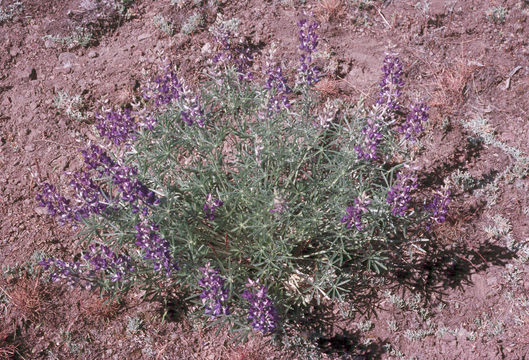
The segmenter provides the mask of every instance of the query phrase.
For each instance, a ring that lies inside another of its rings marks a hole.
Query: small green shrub
[[[507,9],[501,6],[497,6],[499,7],[493,7],[487,10],[487,17],[492,21],[497,24],[502,24],[505,22],[508,11]]]
[[[75,175],[72,184],[73,195],[69,200],[46,182],[37,200],[63,222],[74,221],[80,225],[83,239],[92,243],[78,261],[66,262],[56,259],[45,259],[41,265],[52,270],[52,280],[65,279],[71,284],[90,288],[96,286],[107,292],[120,295],[132,288],[145,290],[147,295],[163,296],[168,287],[177,285],[192,296],[198,310],[217,322],[228,323],[232,328],[248,330],[252,328],[267,333],[297,325],[314,306],[334,300],[346,301],[360,284],[368,284],[374,273],[391,270],[390,255],[420,233],[424,237],[432,226],[445,220],[449,200],[447,191],[433,194],[425,206],[417,196],[419,192],[416,176],[403,161],[408,154],[399,153],[396,140],[414,141],[427,117],[427,107],[423,104],[412,106],[404,122],[398,119],[399,97],[402,86],[402,66],[397,56],[386,56],[379,100],[373,108],[337,101],[324,102],[312,88],[322,75],[311,59],[317,45],[316,24],[300,21],[301,54],[296,85],[290,87],[279,63],[270,62],[265,70],[265,82],[255,81],[250,71],[252,55],[244,43],[228,38],[233,34],[220,24],[213,31],[220,51],[214,59],[217,68],[196,94],[170,68],[146,90],[145,96],[150,108],[138,110],[109,111],[98,116],[98,131],[114,143],[105,150],[95,145],[82,152],[87,168]]]

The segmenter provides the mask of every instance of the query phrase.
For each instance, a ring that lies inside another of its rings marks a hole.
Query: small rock
[[[209,43],[204,44],[202,48],[201,49],[201,53],[204,55],[210,54],[211,52],[211,47],[212,49],[211,43],[207,42]]]
[[[18,48],[14,47],[10,49],[9,53],[11,56],[12,57],[16,57],[20,52],[20,50]]]
[[[27,128],[23,128],[19,130],[18,133],[19,138],[22,138],[26,136],[31,134],[31,129]]]
[[[462,328],[459,328],[457,334],[459,338],[463,339],[467,339],[471,334],[469,331],[464,328],[460,327]]]
[[[25,152],[26,151],[27,152],[31,152],[35,150],[35,145],[32,143],[30,143],[28,144],[24,147]]]
[[[44,43],[45,48],[51,48],[55,47],[55,43],[54,42],[50,40],[46,40]]]
[[[146,39],[150,37],[151,35],[148,33],[142,33],[144,34],[140,34],[137,38],[138,41],[141,41]]]
[[[93,50],[89,52],[88,55],[89,58],[96,58],[98,55],[98,53]]]
[[[10,98],[6,96],[2,101],[0,105],[2,105],[2,107],[6,108],[11,104],[11,100]]]
[[[68,52],[64,52],[59,55],[59,61],[64,69],[69,69],[75,65],[77,61],[77,57],[75,54]]]
[[[529,291],[529,280],[528,282],[527,280],[523,282],[524,289],[527,291]]]
[[[456,340],[456,338],[453,334],[449,333],[445,333],[441,338],[442,341],[447,342],[452,342]]]

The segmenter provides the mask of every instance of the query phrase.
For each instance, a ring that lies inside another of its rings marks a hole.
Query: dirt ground
[[[435,230],[437,238],[414,262],[379,281],[367,312],[352,309],[328,334],[305,334],[321,357],[344,359],[529,359],[529,96],[529,2],[525,0],[270,0],[266,1],[208,0],[137,0],[118,10],[108,4],[112,1],[80,0],[15,1],[0,0],[0,261],[4,268],[0,280],[0,358],[30,359],[274,359],[307,358],[302,352],[287,352],[271,338],[256,335],[243,345],[231,344],[229,333],[204,328],[182,317],[177,299],[167,306],[130,296],[121,304],[107,305],[95,294],[49,283],[38,275],[38,267],[30,265],[38,252],[67,259],[81,251],[73,229],[60,226],[35,204],[38,177],[62,187],[68,183],[66,173],[80,168],[81,160],[77,150],[98,139],[93,129],[95,112],[106,106],[122,106],[138,100],[142,87],[166,59],[179,66],[182,76],[196,84],[212,55],[212,39],[208,29],[218,15],[240,19],[240,30],[257,50],[254,70],[258,73],[267,51],[274,42],[288,67],[295,70],[297,60],[297,20],[310,13],[321,23],[318,62],[328,74],[318,87],[321,94],[374,103],[385,52],[398,53],[405,67],[405,103],[423,98],[432,110],[426,132],[414,150],[423,186],[438,187],[448,179],[454,196],[448,221]],[[29,270],[19,270],[27,262]]]

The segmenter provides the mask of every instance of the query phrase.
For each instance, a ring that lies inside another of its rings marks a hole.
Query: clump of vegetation
[[[4,8],[0,8],[0,25],[1,25],[5,22],[12,20],[14,17],[22,12],[24,8],[24,4],[22,2],[18,1],[16,2],[11,4]]]
[[[69,95],[67,91],[59,90],[54,100],[54,104],[56,108],[65,112],[68,117],[74,120],[79,121],[87,121],[88,117],[86,106],[80,94],[74,95]]]
[[[188,18],[182,26],[181,31],[183,33],[187,35],[189,35],[193,33],[199,29],[203,22],[203,17],[200,13],[196,12]]]
[[[162,31],[168,35],[173,36],[175,32],[175,29],[173,23],[168,20],[163,16],[159,15],[154,17],[153,21],[155,25],[156,26]]]
[[[494,7],[490,8],[487,12],[487,17],[492,21],[497,24],[503,24],[505,21],[508,12],[507,9],[502,6],[497,6],[499,7]]]
[[[92,32],[85,28],[78,26],[70,35],[64,36],[45,35],[42,40],[49,40],[60,44],[70,49],[80,46],[85,48],[89,46],[94,40]]]
[[[315,306],[335,300],[347,301],[360,284],[367,287],[375,272],[391,271],[390,255],[418,237],[425,238],[434,227],[446,220],[451,193],[446,189],[431,190],[419,188],[417,175],[405,160],[409,157],[396,143],[416,140],[428,118],[428,109],[423,103],[415,104],[407,112],[399,100],[403,82],[402,64],[395,54],[385,56],[378,100],[372,108],[340,101],[324,102],[312,88],[323,76],[312,60],[318,46],[317,23],[304,20],[299,21],[300,56],[295,83],[288,80],[278,59],[270,59],[263,70],[263,82],[256,80],[252,70],[252,53],[244,42],[237,41],[230,22],[218,21],[212,30],[218,49],[210,79],[194,92],[170,66],[144,91],[145,106],[108,111],[97,116],[99,134],[108,141],[100,146],[90,143],[82,152],[85,168],[72,176],[70,197],[44,181],[37,201],[62,223],[75,223],[88,249],[72,261],[45,257],[40,264],[51,273],[52,280],[63,280],[71,285],[99,289],[116,297],[131,289],[143,289],[148,296],[164,296],[168,287],[176,286],[192,295],[193,308],[207,319],[242,332],[283,333],[300,323]]]

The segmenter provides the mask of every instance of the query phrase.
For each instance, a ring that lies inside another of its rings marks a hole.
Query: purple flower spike
[[[101,137],[106,137],[116,145],[119,145],[135,139],[135,133],[137,130],[137,125],[133,117],[130,109],[126,109],[123,111],[108,111],[104,114],[97,114],[96,118],[98,122],[96,126],[99,131]]]
[[[117,165],[107,154],[104,150],[93,144],[89,149],[80,151],[84,158],[85,164],[88,170],[97,170],[100,176],[106,175],[107,176],[111,174],[113,168]]]
[[[132,274],[135,270],[130,258],[125,255],[118,255],[109,248],[103,245],[99,245],[92,244],[82,257],[86,261],[88,266],[82,266],[79,261],[70,263],[59,259],[50,258],[46,259],[42,259],[39,263],[45,270],[52,270],[50,277],[53,282],[61,280],[65,280],[71,286],[79,286],[86,289],[91,289],[98,281],[107,276],[114,282],[121,281],[128,275]]]
[[[148,189],[141,181],[136,178],[138,171],[134,166],[122,165],[111,160],[109,156],[101,149],[94,145],[88,150],[82,151],[88,169],[96,169],[100,177],[104,176],[110,176],[114,185],[116,185],[118,191],[121,195],[121,199],[126,202],[130,203],[133,211],[138,212],[141,204],[151,206],[156,205],[161,201],[156,196],[154,192]],[[143,207],[142,212],[147,212],[148,208]]]
[[[155,271],[159,271],[163,268],[167,277],[171,276],[172,272],[180,269],[176,261],[171,254],[169,242],[158,235],[158,227],[152,224],[140,223],[135,226],[137,231],[136,236],[136,245],[140,247],[144,252],[144,259],[151,260]]]
[[[92,214],[101,214],[108,208],[108,204],[104,203],[104,192],[99,186],[94,183],[88,172],[84,171],[81,171],[74,174],[74,179],[70,182],[70,186],[76,191],[76,198],[78,205],[75,211],[75,220],[79,221],[83,218],[87,218]]]
[[[401,89],[404,85],[404,81],[402,79],[402,64],[399,58],[394,55],[386,55],[382,70],[384,74],[380,84],[379,98],[377,104],[382,106],[390,112],[395,112],[400,109],[399,98],[401,94]]]
[[[190,126],[196,123],[200,127],[204,127],[205,121],[203,109],[201,105],[197,96],[191,96],[191,91],[186,88],[185,92],[188,96],[183,97],[182,101],[182,105],[183,109],[181,112],[181,118],[186,124]]]
[[[320,25],[316,22],[309,24],[306,19],[303,19],[298,22],[299,32],[299,43],[300,41],[299,49],[301,53],[300,58],[300,64],[298,68],[298,74],[300,79],[299,83],[310,86],[315,84],[320,80],[319,76],[320,72],[318,68],[312,64],[312,55],[316,50],[318,43],[318,37],[316,30]]]
[[[92,244],[84,254],[83,259],[89,262],[92,273],[102,271],[110,273],[111,280],[114,282],[122,280],[124,275],[135,271],[135,269],[131,262],[131,260],[128,256],[122,255],[118,255],[105,245],[98,245]]]
[[[94,183],[87,172],[82,171],[75,174],[75,178],[71,181],[70,185],[75,192],[73,202],[58,193],[55,187],[47,183],[42,183],[42,192],[36,195],[39,206],[47,208],[49,215],[56,217],[61,225],[65,224],[66,222],[79,221],[93,214],[102,214],[109,205],[103,202],[104,196],[103,190],[99,186]]]
[[[363,143],[358,145],[354,147],[358,154],[358,159],[362,159],[366,161],[374,161],[378,159],[377,151],[378,147],[382,140],[383,136],[380,132],[380,126],[373,118],[368,118],[366,126],[362,129],[363,139]]]
[[[283,76],[282,69],[280,65],[274,66],[269,66],[266,72],[268,76],[265,87],[268,91],[269,95],[269,106],[268,104],[269,111],[280,112],[282,108],[290,108],[290,103],[287,94],[293,92],[287,84],[287,79]]]
[[[428,106],[423,103],[419,103],[411,107],[411,111],[407,115],[405,123],[398,128],[399,132],[404,134],[406,138],[412,141],[416,141],[416,136],[420,134],[424,130],[423,123],[427,122],[429,117],[428,112]]]
[[[243,292],[241,296],[249,302],[248,318],[251,322],[251,326],[256,330],[260,331],[263,333],[270,333],[276,330],[278,319],[277,311],[273,302],[267,295],[267,287],[259,284],[259,280],[255,281],[248,279],[246,286],[248,289]]]
[[[175,71],[172,71],[170,66],[166,66],[164,75],[157,77],[152,85],[144,90],[143,95],[144,99],[154,101],[155,106],[158,107],[172,103],[172,102],[180,99],[183,89],[183,85]]]
[[[156,107],[173,103],[177,103],[181,109],[181,119],[188,125],[198,124],[198,126],[203,127],[205,122],[203,111],[198,96],[194,95],[184,82],[180,80],[177,73],[168,66],[164,76],[157,78],[152,86],[144,91],[143,97],[148,100],[153,99]],[[156,123],[156,119],[151,114],[147,114],[141,123],[148,129],[152,129]]]
[[[54,186],[48,183],[42,183],[42,192],[36,195],[36,200],[41,207],[46,207],[49,215],[56,217],[61,225],[67,222],[69,222],[75,219],[75,212],[72,208],[70,204],[70,200],[59,194]]]
[[[209,263],[204,267],[199,269],[205,276],[199,281],[199,285],[203,288],[200,298],[202,299],[202,303],[205,307],[205,313],[214,318],[221,315],[229,315],[229,307],[226,303],[228,299],[228,290],[225,286],[225,279],[219,275],[219,271],[211,268]]]
[[[354,205],[349,206],[346,210],[347,214],[341,219],[341,222],[346,224],[346,228],[349,229],[354,225],[360,232],[363,228],[362,215],[368,211],[366,206],[370,204],[370,200],[365,199],[365,195],[354,199]]]
[[[239,80],[247,80],[249,81],[253,79],[253,75],[250,71],[253,59],[253,55],[249,44],[246,40],[238,42],[236,41],[236,34],[223,25],[220,25],[213,29],[213,37],[220,51],[213,57],[213,63],[218,65],[227,64],[233,65],[238,73]]]
[[[415,175],[405,175],[401,173],[398,173],[396,182],[391,188],[387,195],[386,200],[388,204],[392,205],[392,214],[395,216],[404,216],[412,199],[411,196],[411,192],[417,188],[417,179]]]
[[[216,208],[217,208],[223,205],[222,201],[218,199],[213,199],[211,194],[207,194],[206,201],[203,207],[203,210],[205,214],[205,218],[210,221],[214,220]]]
[[[448,212],[448,207],[451,200],[450,197],[451,194],[449,190],[435,192],[432,201],[425,206],[425,210],[430,213],[430,221],[427,222],[426,227],[429,231],[433,223],[434,222],[438,224],[445,222]]]

